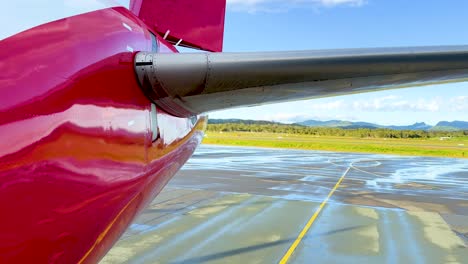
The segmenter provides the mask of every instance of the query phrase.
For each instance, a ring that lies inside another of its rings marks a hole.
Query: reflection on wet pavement
[[[202,145],[178,174],[135,222],[104,259],[102,263],[273,263],[279,261],[344,172],[349,171],[289,260],[290,263],[428,263],[465,263],[468,258],[468,160],[456,159],[380,155],[234,147],[206,146]]]

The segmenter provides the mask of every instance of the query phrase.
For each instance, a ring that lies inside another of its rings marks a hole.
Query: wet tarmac
[[[290,263],[468,263],[468,159],[431,158],[314,151],[211,146],[201,145],[190,160],[161,193],[140,216],[100,263],[277,263],[283,259]],[[296,240],[297,246],[288,257],[287,253]],[[311,218],[319,209],[322,204],[322,209],[315,220]],[[305,231],[303,239],[297,239],[301,231]],[[326,199],[336,185],[336,190]],[[309,222],[310,229],[303,230]]]

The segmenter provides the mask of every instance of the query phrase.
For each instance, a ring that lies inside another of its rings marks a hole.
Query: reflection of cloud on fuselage
[[[96,130],[101,130],[110,137],[116,136],[123,133],[138,135],[141,139],[137,142],[144,142],[143,136],[147,131],[147,117],[149,114],[146,110],[124,109],[120,109],[112,107],[103,107],[92,105],[75,105],[70,108],[62,112],[44,116],[36,116],[32,118],[21,120],[0,126],[0,133],[7,138],[15,138],[15,140],[5,142],[0,152],[0,156],[2,156],[13,153],[34,142],[38,142],[46,138],[60,127],[69,124],[75,127],[89,131]],[[17,131],[25,131],[19,135]]]
[[[107,8],[120,6],[129,7],[129,0],[84,0],[76,1],[72,0],[58,1],[50,1],[46,6],[44,2],[27,0],[17,0],[14,4],[7,6],[9,7],[0,9],[0,23],[2,26],[0,29],[0,40],[11,36],[25,30],[50,22],[69,17],[79,15],[85,13]],[[21,14],[21,18],[17,16]],[[14,24],[10,22],[14,20]]]

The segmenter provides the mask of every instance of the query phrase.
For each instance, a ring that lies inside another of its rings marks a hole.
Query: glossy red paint
[[[195,1],[191,0],[130,0],[130,9],[152,29],[162,35],[168,34],[167,39],[176,42],[182,39],[182,44],[188,46],[210,51],[218,52],[222,51],[223,43],[226,0],[199,0]]]
[[[157,194],[191,155],[202,138],[204,122],[203,117],[194,125],[190,119],[176,118],[158,111],[159,140],[151,141],[150,101],[142,93],[135,77],[133,62],[134,51],[151,50],[151,36],[144,23],[124,8],[111,8],[71,17],[39,26],[0,41],[0,199],[0,263],[95,263],[102,257],[124,231],[138,212]],[[165,46],[164,52],[174,51],[170,46]]]

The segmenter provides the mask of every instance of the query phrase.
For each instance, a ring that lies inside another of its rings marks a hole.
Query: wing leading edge
[[[141,52],[135,56],[135,69],[143,90],[159,107],[176,116],[187,116],[221,109],[270,103],[332,96],[424,85],[468,80],[468,46],[444,46],[438,47],[355,49],[339,50],[275,52],[240,53],[199,53],[165,54]]]

